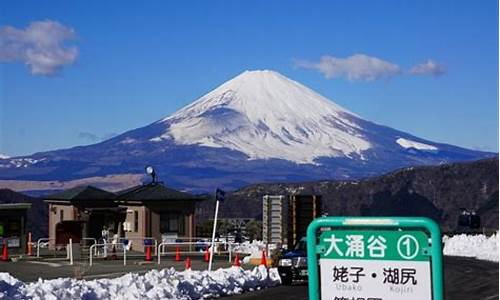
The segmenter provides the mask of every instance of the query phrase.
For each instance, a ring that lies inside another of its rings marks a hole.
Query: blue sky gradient
[[[133,2],[119,1],[5,1],[0,4],[0,25],[24,29],[33,21],[53,20],[74,30],[75,38],[67,42],[78,48],[78,56],[72,64],[49,76],[31,74],[29,68],[21,61],[0,61],[0,153],[13,156],[92,143],[115,134],[146,125],[171,114],[227,80],[246,70],[271,69],[306,85],[366,119],[434,141],[448,143],[469,148],[498,152],[498,1],[481,1],[162,1]],[[388,79],[367,81],[342,78],[327,78],[315,70],[295,67],[294,60],[317,62],[325,55],[346,58],[355,54],[364,54],[401,66],[403,73]],[[446,67],[446,72],[440,76],[407,74],[411,67],[430,59]]]

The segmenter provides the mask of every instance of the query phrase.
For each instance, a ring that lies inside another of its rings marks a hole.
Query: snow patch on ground
[[[32,283],[24,283],[6,273],[0,273],[0,299],[131,299],[204,299],[236,294],[278,285],[282,282],[276,269],[272,268],[268,270],[262,265],[251,270],[245,270],[235,267],[213,271],[188,271],[178,272],[173,269],[153,270],[141,275],[130,273],[118,278],[110,279],[100,279],[88,281],[69,278],[62,278],[50,280],[42,280]]]
[[[407,149],[409,148],[413,148],[419,150],[437,151],[438,149],[437,147],[423,143],[418,142],[402,138],[398,138],[396,141],[400,146]]]
[[[443,253],[445,255],[454,256],[473,257],[478,259],[499,262],[499,241],[497,233],[489,237],[484,235],[468,235],[462,234],[450,237],[446,236],[443,237],[444,246]]]

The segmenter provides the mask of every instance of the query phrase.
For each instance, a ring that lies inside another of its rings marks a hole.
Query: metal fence
[[[74,260],[88,260],[89,266],[95,265],[95,259],[104,259],[123,260],[123,266],[127,265],[127,259],[134,258],[150,255],[142,252],[153,251],[152,260],[156,257],[158,266],[166,256],[173,256],[178,253],[184,257],[188,256],[199,255],[201,256],[210,255],[214,258],[216,257],[226,259],[230,263],[236,252],[243,254],[238,250],[241,243],[233,243],[217,239],[214,242],[214,247],[213,252],[210,248],[212,239],[200,237],[168,239],[159,243],[156,239],[149,237],[142,237],[140,238],[120,238],[110,242],[103,240],[97,240],[93,238],[84,238],[78,244],[73,244],[71,238],[68,244],[55,244],[55,239],[47,238],[41,238],[32,244],[36,251],[36,257],[39,258],[55,256],[62,252],[66,256],[61,256],[62,259],[67,260],[73,265]],[[45,248],[49,251],[44,253],[40,251]],[[77,252],[76,256],[74,256],[73,249]]]
[[[202,242],[199,241],[195,242],[163,242],[158,245],[156,253],[157,253],[158,264],[161,265],[161,255],[176,254],[181,251],[183,255],[195,254],[199,254],[205,251],[209,251],[209,255],[216,255],[223,256],[228,255],[228,261],[231,262],[232,256],[232,250],[233,244],[221,241],[214,242],[214,251],[210,251],[210,241],[204,241]]]

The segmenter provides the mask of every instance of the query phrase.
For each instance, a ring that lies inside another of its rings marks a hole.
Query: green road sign
[[[352,299],[389,300],[403,299],[408,300],[442,300],[442,268],[441,237],[439,228],[432,220],[424,218],[357,218],[325,217],[313,221],[308,228],[307,237],[309,285],[309,299],[316,300],[321,295],[322,300]]]
[[[405,260],[428,261],[430,258],[428,251],[428,238],[423,232],[417,231],[411,231],[405,232],[401,231],[379,230],[365,230],[361,231],[345,230],[334,230],[323,232],[320,237],[318,248],[320,252],[320,258],[325,259],[352,259],[375,260]]]

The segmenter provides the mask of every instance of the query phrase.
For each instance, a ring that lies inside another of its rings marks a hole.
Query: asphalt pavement
[[[70,277],[82,279],[111,278],[120,276],[130,272],[143,273],[153,269],[161,269],[173,267],[177,270],[185,270],[185,260],[188,256],[182,256],[180,261],[175,261],[174,256],[162,256],[160,266],[157,262],[157,257],[153,257],[153,262],[145,262],[143,257],[128,257],[126,267],[121,259],[115,260],[94,259],[92,266],[89,266],[88,259],[75,261],[73,266],[66,259],[54,258],[40,260],[32,259],[27,259],[17,262],[0,262],[0,272],[7,272],[20,280],[27,282],[37,281],[38,278],[51,279],[62,277]],[[207,264],[204,260],[202,255],[190,255],[192,270],[207,270]],[[214,257],[213,265],[213,269],[224,268],[231,266],[227,256],[222,257]]]
[[[444,257],[444,264],[445,300],[499,300],[499,264],[494,262],[482,261],[470,258],[454,257]],[[307,299],[308,288],[306,283],[301,283],[290,286],[281,286],[264,290],[228,297],[228,299],[235,300],[272,300],[276,299],[299,300]]]

